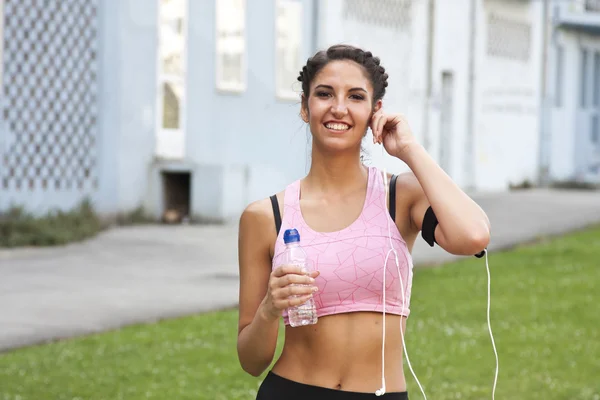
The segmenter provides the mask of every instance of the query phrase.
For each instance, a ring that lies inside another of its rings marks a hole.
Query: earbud
[[[385,390],[382,388],[379,389],[375,392],[376,396],[381,396],[385,394]]]

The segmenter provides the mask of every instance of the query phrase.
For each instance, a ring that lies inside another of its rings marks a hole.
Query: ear
[[[380,98],[375,104],[373,108],[373,113],[375,113],[380,110],[383,104],[382,100]]]
[[[309,117],[307,101],[303,93],[301,96],[301,109],[300,113],[302,120],[306,123],[310,122],[308,117]]]

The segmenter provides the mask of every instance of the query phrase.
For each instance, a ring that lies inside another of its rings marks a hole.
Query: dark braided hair
[[[319,51],[312,57],[307,60],[307,64],[303,67],[299,74],[298,81],[302,82],[302,91],[304,95],[303,105],[306,106],[308,97],[310,93],[310,84],[314,78],[322,68],[330,62],[336,60],[350,60],[356,62],[364,68],[374,89],[373,104],[384,97],[386,91],[388,75],[385,71],[384,67],[380,65],[380,59],[373,56],[371,52],[349,45],[338,44],[330,47],[326,50]]]

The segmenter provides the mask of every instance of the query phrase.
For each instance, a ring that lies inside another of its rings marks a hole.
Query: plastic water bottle
[[[284,232],[285,251],[282,256],[282,264],[293,265],[297,265],[301,266],[304,272],[311,272],[307,260],[306,254],[300,245],[300,235],[296,229],[289,229]],[[286,309],[291,327],[304,326],[317,323],[317,312],[314,300],[312,297],[307,301],[299,306],[290,307]]]

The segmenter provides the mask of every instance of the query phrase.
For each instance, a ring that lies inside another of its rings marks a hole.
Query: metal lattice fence
[[[518,61],[526,62],[530,60],[532,38],[531,23],[513,20],[493,13],[489,13],[487,20],[487,52],[488,56],[498,57]]]
[[[344,17],[348,19],[353,19],[376,26],[402,31],[410,31],[412,22],[412,12],[413,0],[344,0]]]
[[[391,97],[402,104],[407,103],[409,94],[407,90],[395,85],[394,82],[406,81],[411,75],[411,63],[406,61],[412,59],[415,42],[415,30],[417,7],[424,5],[423,0],[344,0],[342,9],[343,29],[343,36],[342,41],[358,46],[370,51],[376,56],[380,58],[383,65],[390,76],[389,82],[390,86],[388,99]]]
[[[4,23],[2,112],[11,140],[5,154],[1,155],[1,188],[22,190],[47,189],[88,189],[97,186],[96,155],[97,97],[97,5],[95,0],[74,0],[67,2],[43,2],[28,0],[4,0]]]

